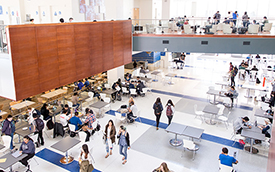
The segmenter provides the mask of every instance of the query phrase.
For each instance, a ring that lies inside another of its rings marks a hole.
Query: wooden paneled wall
[[[54,88],[59,87],[84,78],[132,62],[132,25],[130,20],[125,21],[91,22],[76,23],[54,24],[22,25],[9,26],[10,43],[13,66],[14,77],[16,93],[16,99],[19,100],[32,96]]]

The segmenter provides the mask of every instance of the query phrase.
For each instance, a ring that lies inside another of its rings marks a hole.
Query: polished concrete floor
[[[232,110],[231,116],[229,118],[229,125],[227,130],[224,124],[219,122],[215,125],[209,125],[203,122],[198,118],[195,119],[194,104],[198,104],[198,110],[202,110],[205,105],[209,104],[208,99],[213,99],[212,95],[209,97],[206,93],[210,86],[220,89],[221,87],[215,83],[223,80],[222,76],[226,74],[229,68],[229,61],[238,66],[244,57],[232,57],[229,55],[218,54],[220,55],[191,54],[186,57],[186,67],[179,70],[170,68],[160,70],[165,73],[175,73],[178,77],[172,78],[173,86],[162,82],[160,76],[158,82],[153,82],[151,86],[153,90],[144,97],[139,97],[135,98],[135,102],[138,108],[141,112],[141,117],[150,120],[155,120],[152,106],[157,97],[161,98],[163,106],[170,98],[176,106],[176,111],[172,121],[177,123],[196,127],[204,129],[204,133],[224,139],[230,140],[233,132],[232,123],[238,116],[249,116],[253,121],[254,119],[252,110],[255,105],[254,100],[245,98],[246,90],[240,87],[236,87],[239,94],[237,105]],[[156,130],[154,126],[144,123],[135,122],[137,123],[127,125],[127,130],[130,134],[131,148],[128,152],[128,162],[123,166],[117,145],[114,146],[113,154],[106,159],[105,146],[102,141],[102,131],[96,133],[88,144],[92,151],[92,155],[95,160],[94,166],[97,170],[107,172],[148,172],[158,167],[162,162],[166,162],[171,170],[175,172],[186,172],[190,171],[203,172],[213,172],[218,171],[218,157],[224,144],[216,143],[214,139],[210,141],[202,139],[196,142],[200,147],[195,156],[195,160],[192,160],[192,152],[186,151],[184,153],[182,147],[173,147],[169,144],[169,140],[175,136],[166,132],[164,129]],[[259,154],[254,155],[238,148],[238,156],[239,164],[235,167],[241,172],[257,171],[262,172],[266,171],[268,147],[262,146]],[[32,171],[37,172],[50,171],[54,172],[69,171],[75,171],[74,168],[67,169],[55,163],[49,162],[46,157],[35,157],[39,165],[34,161],[30,162]],[[63,138],[51,138],[52,131],[47,131],[49,138],[45,135],[45,146],[36,150],[38,152],[46,148],[59,154],[64,154],[50,147],[50,146]],[[113,115],[106,114],[103,118],[98,119],[102,127],[106,125],[109,119],[113,119],[118,130],[120,123]],[[111,104],[111,110],[117,110],[122,104],[127,104],[128,100],[128,96],[123,96],[122,101],[117,101]],[[80,145],[69,150],[69,154],[77,160],[80,153]],[[18,163],[13,166],[15,171],[27,171],[21,164]],[[167,118],[164,113],[161,118],[162,123],[167,123]],[[245,82],[236,80],[236,85],[241,85]],[[228,146],[232,150],[237,150],[235,148]],[[179,137],[182,139],[189,139],[184,137]],[[255,95],[260,94],[255,91]],[[229,109],[225,109],[226,114]]]

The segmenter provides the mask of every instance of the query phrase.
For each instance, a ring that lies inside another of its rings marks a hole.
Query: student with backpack
[[[173,117],[173,115],[175,111],[174,105],[171,99],[169,99],[166,105],[166,109],[165,112],[166,110],[166,115],[168,119],[168,125],[172,124],[171,123],[171,121]]]
[[[44,145],[43,132],[44,127],[44,123],[42,119],[38,118],[38,114],[34,113],[33,116],[34,121],[33,122],[34,129],[35,133],[33,134],[38,134],[38,139],[36,145],[37,143],[37,147],[39,147],[39,145],[43,145],[42,146]]]
[[[15,130],[15,123],[13,119],[12,115],[8,115],[6,119],[4,120],[2,128],[2,133],[11,137],[10,147],[11,151],[14,147],[13,142],[13,138]]]
[[[155,117],[156,115],[156,130],[160,129],[158,128],[161,115],[162,111],[163,111],[163,107],[161,101],[162,100],[158,97],[156,100],[156,101],[153,106]]]

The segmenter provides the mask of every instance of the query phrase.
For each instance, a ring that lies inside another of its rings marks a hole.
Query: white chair
[[[232,106],[232,102],[231,98],[227,97],[223,97],[223,105],[229,108],[233,107]]]
[[[141,124],[140,111],[139,109],[136,115],[135,113],[134,115],[137,116],[138,120],[139,118],[139,120]]]
[[[104,84],[104,86],[106,89],[110,89],[111,88],[109,84]]]
[[[239,77],[241,80],[245,80],[246,73],[245,69],[239,69]]]
[[[88,92],[88,94],[89,98],[84,101],[89,102],[90,102],[94,100],[94,93],[92,92]]]
[[[84,143],[85,144],[86,137],[86,133],[82,131],[81,131],[77,134],[79,135],[79,139],[81,142],[80,141],[81,147]]]
[[[250,24],[248,28],[248,33],[251,34],[258,34],[259,30],[259,25],[254,25]]]
[[[70,131],[75,132],[76,126],[72,124],[68,124]]]
[[[103,99],[105,101],[103,102],[110,103],[103,108],[107,109],[109,108],[110,111],[111,109],[111,103],[110,105],[111,99],[108,97],[107,97]]]
[[[187,25],[183,25],[184,27],[184,33],[187,34],[191,34],[192,32],[190,25],[189,24]]]
[[[129,93],[129,92],[126,87],[122,87],[122,93],[128,95]]]
[[[149,88],[142,88],[142,92],[145,96],[147,92],[148,92]]]
[[[68,106],[71,108],[73,107],[73,103],[69,101],[67,101]]]
[[[195,118],[197,118],[199,116],[201,118],[202,122],[204,121],[203,117],[204,119],[204,112],[200,111],[197,110],[197,104],[195,104],[194,107],[194,111],[196,115]]]
[[[8,150],[10,150],[11,137],[7,135],[3,135],[2,137],[1,135],[3,143],[5,147],[4,148],[0,150],[0,152],[4,153]]]
[[[118,120],[123,123],[127,122],[126,121],[126,117],[123,117],[121,113],[115,112],[116,120]]]
[[[229,24],[225,24],[224,26],[223,24],[223,29],[222,29],[224,34],[231,34],[232,33],[232,29]]]
[[[186,148],[187,149],[191,151],[193,151],[193,158],[192,158],[194,161],[196,151],[196,147],[194,146],[196,146],[193,141],[187,140],[183,140],[183,148],[184,152]]]
[[[219,164],[220,169],[218,170],[221,172],[232,172],[233,168],[229,166],[221,164]]]
[[[30,137],[33,141],[36,146],[38,144],[38,133],[36,134],[33,133]],[[38,150],[39,148],[40,147],[35,146]],[[35,144],[36,142],[37,144]],[[38,146],[39,146],[40,145],[38,145]]]
[[[217,30],[221,30],[219,31],[223,30],[223,29],[225,25],[224,23],[219,23],[217,26]],[[229,26],[230,26],[230,25],[229,24]]]
[[[43,120],[44,124],[44,127],[42,132],[49,138],[49,137],[46,131],[48,130],[47,125],[46,126],[47,122],[48,121],[50,120],[45,121],[47,120]]]
[[[212,28],[209,29],[210,32],[215,33],[216,33],[217,29],[217,25],[212,25]]]
[[[222,123],[223,121],[226,127],[227,130],[229,125],[228,120],[229,116],[231,112],[230,110],[226,116],[222,115],[218,116],[218,120],[222,121]]]
[[[272,27],[272,23],[265,23],[264,27],[263,28],[264,33],[266,30],[266,32],[270,32]]]
[[[100,94],[101,99],[105,100],[104,99],[106,96],[106,94],[104,93],[100,93]]]
[[[257,76],[257,71],[250,71],[250,79],[251,81],[255,81]]]
[[[221,104],[217,104],[219,105],[215,105],[219,108],[218,114],[216,115],[223,115],[223,112],[225,108],[225,106]]]
[[[136,89],[130,89],[130,95],[133,96],[137,96],[137,94]]]

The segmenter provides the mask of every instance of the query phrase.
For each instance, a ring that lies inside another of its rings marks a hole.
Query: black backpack
[[[48,129],[50,130],[53,129],[54,125],[52,120],[49,120],[46,124]]]
[[[42,131],[44,128],[44,123],[42,119],[39,118],[35,120],[37,129],[38,131]]]

